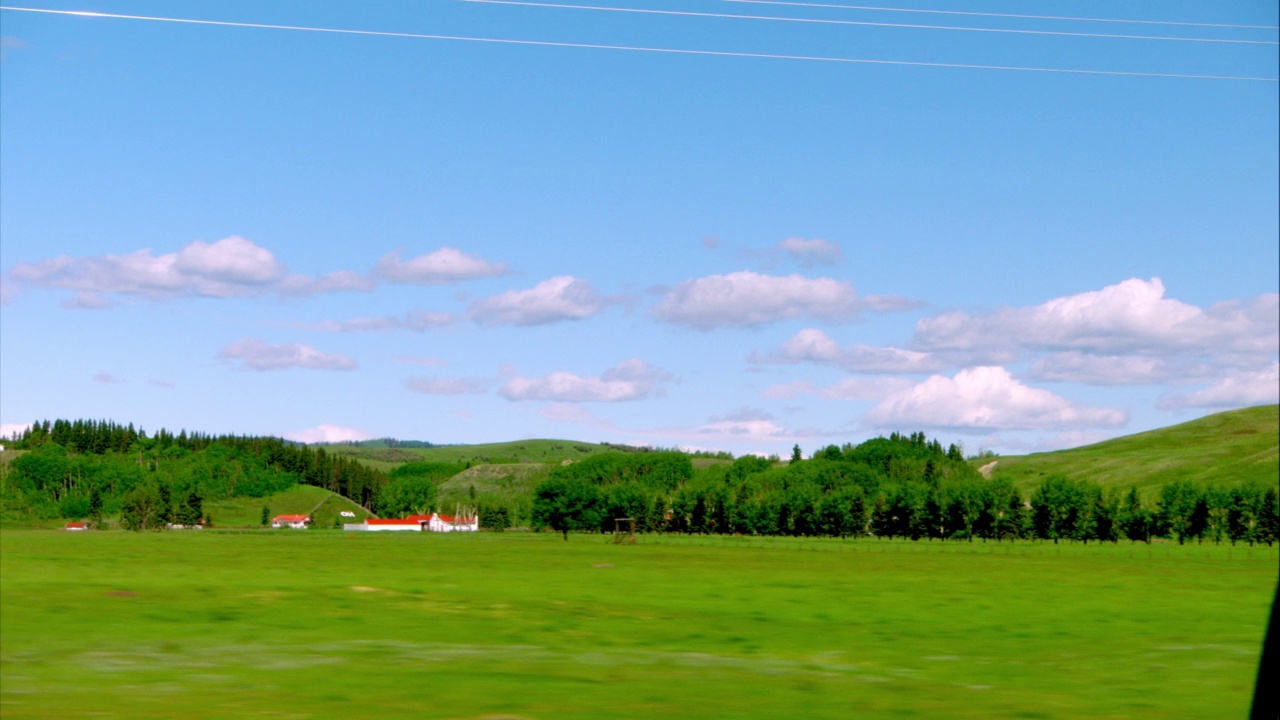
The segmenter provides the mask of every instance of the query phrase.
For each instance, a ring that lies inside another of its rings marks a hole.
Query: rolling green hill
[[[371,448],[347,445],[324,445],[327,452],[350,457],[377,469],[386,471],[402,463],[418,460],[476,465],[561,462],[566,459],[575,460],[605,452],[627,450],[623,447],[567,440],[545,439],[524,440],[496,443],[440,446],[429,448]]]
[[[356,517],[345,522],[360,522],[371,515],[366,510],[347,498],[319,487],[303,485],[298,485],[265,498],[251,497],[236,497],[206,503],[205,509],[212,519],[215,527],[260,527],[262,507],[268,506],[270,516],[281,514],[311,514],[314,528],[331,528],[341,511],[351,511]]]
[[[1125,489],[1135,485],[1144,496],[1154,494],[1162,485],[1175,480],[1188,480],[1203,484],[1232,486],[1254,482],[1277,484],[1280,471],[1280,405],[1269,405],[1219,413],[1185,423],[1068,450],[1019,456],[992,458],[972,461],[976,467],[997,460],[992,476],[1009,479],[1025,493],[1035,488],[1043,478],[1056,474]]]

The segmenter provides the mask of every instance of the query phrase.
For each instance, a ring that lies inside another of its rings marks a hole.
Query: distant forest
[[[639,531],[721,534],[908,538],[912,539],[991,540],[1150,541],[1154,536],[1186,540],[1274,543],[1277,533],[1277,489],[1274,485],[1219,488],[1176,482],[1164,485],[1157,508],[1145,507],[1135,488],[1125,493],[1110,492],[1097,483],[1049,476],[1028,499],[1007,481],[982,477],[954,445],[945,449],[921,433],[873,439],[857,445],[829,446],[805,460],[797,447],[788,465],[749,455],[696,473],[688,458],[676,452],[647,455],[599,455],[556,469],[536,490],[533,506],[533,525],[566,533],[571,530],[614,531],[618,518],[631,518]]]
[[[617,518],[631,518],[639,532],[906,538],[959,540],[1148,541],[1158,536],[1183,541],[1273,543],[1277,539],[1277,485],[1203,486],[1179,480],[1163,486],[1155,507],[1146,506],[1135,488],[1120,493],[1096,483],[1051,475],[1026,499],[1009,481],[981,476],[954,445],[945,447],[921,433],[895,434],[857,444],[830,445],[806,459],[797,446],[789,462],[749,456],[695,470],[689,455],[677,451],[607,452],[564,465],[549,465],[530,502],[483,495],[474,499],[484,528],[499,530],[518,525],[556,531],[614,531]],[[275,438],[141,430],[107,421],[58,420],[38,422],[16,438],[15,448],[26,451],[11,461],[0,488],[0,520],[30,518],[119,519],[123,526],[143,529],[174,522],[200,522],[202,502],[237,497],[265,497],[303,483],[344,495],[383,517],[435,511],[438,487],[466,466],[415,460],[384,473],[337,453]]]

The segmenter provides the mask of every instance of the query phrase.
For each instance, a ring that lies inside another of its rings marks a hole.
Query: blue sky
[[[86,417],[219,433],[272,434],[307,440],[394,436],[449,444],[546,437],[786,454],[901,430],[1012,454],[1066,447],[1179,422],[1228,408],[1278,402],[1280,345],[1279,12],[1273,3],[895,2],[878,11],[773,3],[631,0],[601,6],[687,13],[661,14],[465,2],[84,2],[25,2],[22,7],[222,21],[230,26],[0,10],[0,423],[5,433],[38,418]],[[909,12],[905,9],[1184,22],[1179,25]],[[243,27],[240,23],[462,37],[452,40]],[[723,52],[715,55],[576,47],[586,45]],[[830,57],[928,65],[834,62]],[[562,45],[481,42],[476,39],[528,40]]]

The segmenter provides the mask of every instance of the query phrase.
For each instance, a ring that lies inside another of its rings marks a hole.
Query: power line
[[[943,10],[834,4],[789,1],[785,0],[723,0],[727,2],[735,2],[751,4],[840,9],[867,11],[911,13],[983,17],[1090,22],[1115,23],[1216,28],[1280,30],[1280,26],[1272,26],[1151,20],[1066,16],[1058,16]]]
[[[824,62],[873,65],[987,70],[1103,76],[1266,82],[1280,82],[1280,78],[1102,70],[929,62],[725,51],[584,43],[382,31],[196,19],[8,6],[0,6],[0,11],[26,12],[56,15],[226,27],[232,27],[367,36],[533,46],[659,53],[665,54]]]
[[[617,12],[621,13],[733,19],[834,25],[995,33],[1116,39],[1263,45],[1280,45],[1277,41],[1114,34],[1001,28],[953,26],[810,18],[803,18],[669,10],[536,2],[528,0],[462,0],[473,3],[544,8]]]

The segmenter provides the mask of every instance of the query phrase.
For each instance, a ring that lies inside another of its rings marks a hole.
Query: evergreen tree
[[[88,515],[95,525],[99,526],[102,524],[103,500],[101,492],[96,485],[91,490],[89,498],[89,506]]]
[[[1279,539],[1277,535],[1280,530],[1280,512],[1277,511],[1280,504],[1279,493],[1276,486],[1270,486],[1263,494],[1259,503],[1258,516],[1258,540],[1265,543],[1269,546]]]

